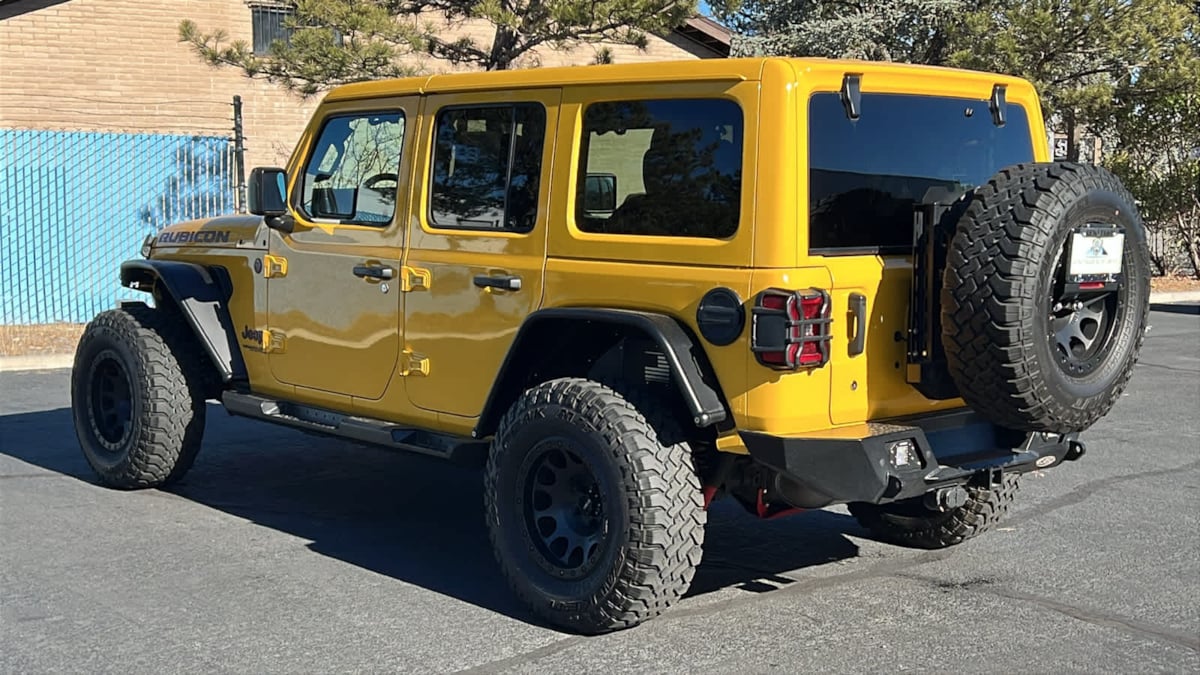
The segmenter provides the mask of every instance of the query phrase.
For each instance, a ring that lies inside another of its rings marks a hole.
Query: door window
[[[402,111],[335,116],[326,121],[309,158],[303,179],[301,209],[304,214],[318,221],[381,226],[391,222],[395,211],[400,160],[405,131],[405,119]]]
[[[536,222],[546,121],[545,109],[539,103],[449,108],[441,111],[437,119],[430,194],[430,223],[436,227],[447,228],[529,232]]]

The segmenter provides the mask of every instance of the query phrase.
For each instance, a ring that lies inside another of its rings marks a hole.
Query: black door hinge
[[[845,111],[846,117],[851,120],[856,120],[860,118],[861,114],[861,75],[848,73],[844,75],[840,92],[841,101]]]
[[[998,127],[1003,127],[1006,123],[1006,85],[999,84],[995,84],[993,88],[989,104],[992,117],[993,124]]]

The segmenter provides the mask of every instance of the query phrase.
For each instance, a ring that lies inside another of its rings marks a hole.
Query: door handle
[[[356,265],[353,269],[354,275],[365,279],[369,278],[372,279],[384,280],[393,278],[394,274],[394,270],[390,267],[379,265]]]
[[[481,275],[476,275],[473,281],[475,286],[482,288],[494,288],[504,290],[516,291],[522,288],[521,277],[512,275],[499,275],[495,276]]]
[[[854,320],[853,325],[854,333],[849,346],[849,352],[851,356],[864,353],[865,347],[865,339],[867,319],[867,299],[865,295],[858,293],[850,293],[850,310]]]

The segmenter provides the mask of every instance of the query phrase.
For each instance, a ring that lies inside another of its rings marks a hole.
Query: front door
[[[324,119],[314,122],[320,127],[291,180],[290,206],[296,222],[293,233],[273,231],[263,269],[268,278],[268,333],[264,338],[272,374],[279,382],[309,389],[368,399],[381,398],[390,380],[400,351],[400,314],[403,294],[397,284],[403,247],[404,223],[397,224],[396,213],[405,213],[409,182],[408,135],[417,118],[417,97],[332,105]]]
[[[405,333],[402,372],[407,372],[406,387],[412,404],[424,409],[468,417],[479,416],[494,379],[520,325],[541,303],[554,136],[560,99],[560,89],[428,96],[422,118],[432,121],[422,129],[420,171],[430,179],[416,207],[404,266],[412,287],[405,300]]]

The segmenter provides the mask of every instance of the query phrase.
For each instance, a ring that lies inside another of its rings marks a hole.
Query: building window
[[[293,30],[286,26],[287,19],[294,14],[294,10],[291,6],[274,4],[251,5],[252,18],[253,50],[255,55],[263,56],[269,53],[271,44],[279,39],[287,43]]]
[[[579,184],[583,188],[576,196],[576,224],[581,231],[594,233],[717,238],[728,238],[737,231],[741,199],[743,116],[737,102],[724,99],[678,99],[607,102],[591,104],[584,113]]]

